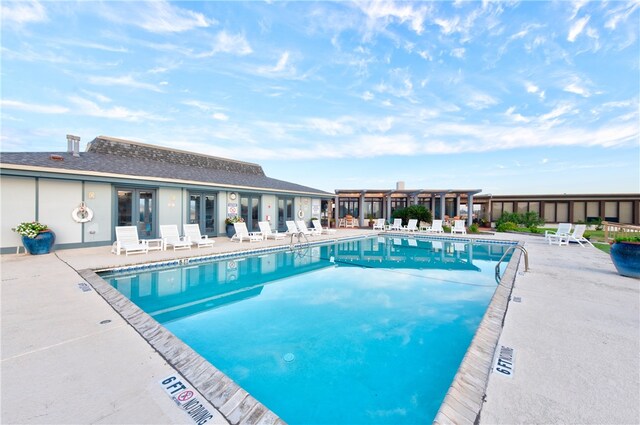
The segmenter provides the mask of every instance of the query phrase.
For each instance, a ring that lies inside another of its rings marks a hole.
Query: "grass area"
[[[611,248],[610,244],[606,243],[602,243],[594,242],[593,245],[598,249],[608,254],[609,252],[610,254],[610,248]]]

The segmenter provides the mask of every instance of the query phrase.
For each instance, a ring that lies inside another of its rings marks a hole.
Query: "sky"
[[[407,189],[479,189],[490,194],[640,193],[640,47],[640,1],[609,1],[399,2],[391,1],[313,2],[21,1],[1,1],[1,152],[66,151],[66,134],[81,136],[81,150],[95,137],[103,135],[261,164],[267,176],[332,192],[336,189],[392,189],[402,180]]]

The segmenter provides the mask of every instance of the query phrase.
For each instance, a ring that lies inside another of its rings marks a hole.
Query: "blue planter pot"
[[[47,254],[50,252],[53,245],[55,241],[55,233],[52,231],[40,232],[35,238],[29,238],[25,236],[22,236],[22,241],[25,248],[27,252],[33,255]]]
[[[610,254],[613,262],[620,275],[629,277],[640,278],[640,243],[620,242],[616,242],[611,247]]]
[[[233,224],[226,224],[226,233],[227,237],[232,238],[235,233],[235,228]]]

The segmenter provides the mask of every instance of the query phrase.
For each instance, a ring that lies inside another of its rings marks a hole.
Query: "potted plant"
[[[611,246],[610,255],[613,263],[620,275],[629,277],[640,278],[640,236],[625,236],[623,237],[617,237]]]
[[[367,217],[368,221],[368,224],[370,228],[372,228],[375,222],[373,214],[369,214]]]
[[[22,236],[22,241],[26,251],[33,255],[47,254],[50,252],[55,240],[55,233],[48,228],[47,225],[35,221],[20,223],[17,227],[12,229],[14,231],[18,233]]]
[[[226,233],[229,238],[233,237],[235,233],[234,223],[244,222],[243,218],[240,216],[236,215],[234,216],[230,216],[225,219],[226,229]]]

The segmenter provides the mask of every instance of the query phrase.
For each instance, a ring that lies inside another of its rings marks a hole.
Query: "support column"
[[[455,216],[460,216],[461,197],[460,194],[456,194],[455,207],[454,217]]]
[[[359,200],[359,227],[363,227],[365,218],[364,214],[365,194],[364,192],[361,192]]]
[[[440,196],[440,219],[444,220],[446,203],[446,193],[441,193]]]
[[[467,204],[468,214],[467,223],[467,227],[472,225],[473,223],[473,195],[472,193],[468,193],[468,200]]]
[[[391,223],[392,222],[391,217],[391,194],[388,194],[386,197],[386,218],[387,222]]]
[[[431,207],[430,207],[432,214],[433,219],[436,219],[435,212],[436,202],[436,198],[435,194],[432,194],[431,197]]]
[[[336,195],[335,200],[335,209],[334,216],[336,228],[338,227],[339,221],[339,196]]]

